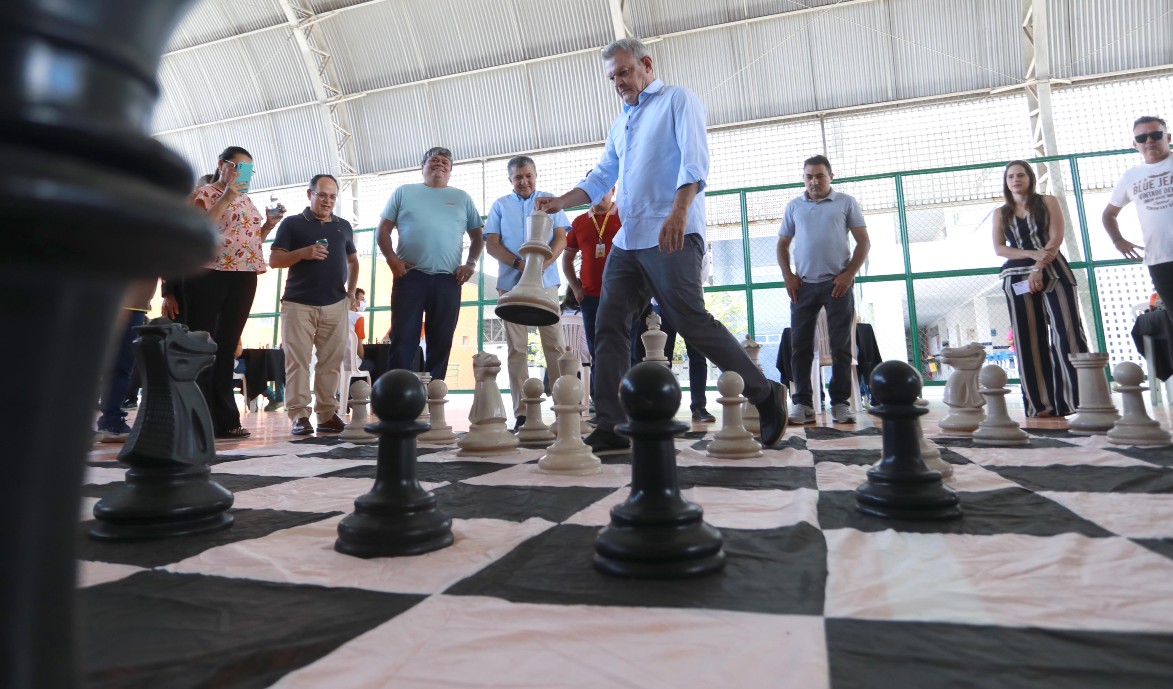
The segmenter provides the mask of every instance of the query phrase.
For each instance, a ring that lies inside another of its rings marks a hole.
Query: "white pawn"
[[[762,447],[742,424],[742,406],[746,400],[740,395],[744,388],[744,382],[740,375],[732,371],[727,371],[718,378],[717,387],[720,396],[718,400],[723,408],[721,428],[710,443],[707,450],[707,455],[714,458],[739,459],[758,457],[762,455]]]
[[[1159,423],[1148,416],[1142,394],[1150,388],[1143,385],[1145,372],[1137,365],[1130,362],[1123,362],[1114,367],[1113,374],[1116,381],[1115,391],[1121,393],[1123,402],[1123,416],[1107,434],[1109,442],[1120,445],[1167,445],[1171,443],[1170,433],[1161,429]]]
[[[984,347],[977,343],[971,343],[965,346],[943,349],[940,354],[941,361],[954,369],[945,386],[944,401],[951,411],[937,424],[944,436],[970,438],[985,416],[981,407],[986,404],[978,390],[978,381],[979,371],[986,358]]]
[[[647,330],[640,336],[645,348],[645,356],[643,361],[659,363],[666,366],[670,366],[671,362],[665,355],[664,349],[666,344],[667,336],[661,329],[661,317],[653,311],[645,319]]]
[[[1076,416],[1069,421],[1069,429],[1071,433],[1081,435],[1092,435],[1103,434],[1112,429],[1120,416],[1112,402],[1107,380],[1103,370],[1109,359],[1109,355],[1104,353],[1070,353],[1069,359],[1077,371],[1080,401]]]
[[[368,421],[368,407],[370,400],[371,385],[363,378],[351,384],[349,402],[352,410],[351,419],[344,430],[339,434],[339,438],[348,442],[359,444],[374,444],[379,442],[379,436],[365,431],[364,427]]]
[[[582,362],[577,348],[568,346],[559,357],[558,363],[560,376],[570,376],[582,381]],[[587,434],[592,430],[584,414],[580,414],[580,423],[579,434]],[[581,387],[584,391],[582,410],[584,413],[588,408],[589,401],[585,394],[585,388]]]
[[[1007,374],[1002,367],[995,365],[987,365],[980,371],[981,395],[985,398],[987,409],[986,417],[972,435],[973,442],[980,445],[1001,446],[1014,446],[1029,445],[1029,435],[1024,431],[1009,417],[1005,397],[1010,391],[1006,388]]]
[[[921,457],[927,468],[940,472],[943,479],[953,477],[953,466],[943,459],[937,446],[926,439],[921,421],[921,417],[917,417],[916,421],[920,438]],[[929,402],[922,398],[916,400],[915,405],[928,408]]]
[[[522,400],[526,410],[525,414],[526,420],[519,430],[517,436],[520,443],[526,445],[534,445],[545,447],[555,440],[555,435],[548,425],[544,423],[541,417],[542,412],[541,405],[544,400],[542,381],[536,378],[530,378],[525,381],[522,388]]]
[[[479,352],[472,357],[476,384],[472,408],[469,415],[470,429],[457,443],[461,449],[457,456],[489,456],[518,453],[518,438],[507,429],[504,403],[496,380],[501,368],[500,358],[485,352]]]
[[[428,402],[431,429],[417,437],[417,441],[438,444],[445,444],[455,442],[457,437],[453,432],[451,426],[446,424],[444,405],[448,403],[445,398],[448,392],[447,384],[442,380],[436,379],[427,384]]]
[[[580,402],[583,394],[582,382],[570,375],[563,375],[554,383],[552,393],[555,402],[554,409],[556,415],[557,439],[538,462],[538,470],[544,473],[580,476],[601,473],[601,461],[582,440],[579,430],[583,406]]]
[[[760,417],[756,406],[746,401],[743,407],[743,417],[744,426],[749,432],[756,435],[760,433]],[[740,343],[743,349],[749,357],[752,363],[761,371],[762,367],[759,360],[761,345],[748,337]]]
[[[416,372],[415,374],[423,384],[426,390],[428,389],[432,379],[430,374],[426,372]],[[429,405],[425,405],[423,410],[417,420],[424,423],[430,423],[430,412]]]

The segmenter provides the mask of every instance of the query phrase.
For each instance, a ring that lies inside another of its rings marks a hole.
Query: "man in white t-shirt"
[[[1156,116],[1144,116],[1135,120],[1133,128],[1134,146],[1144,157],[1144,163],[1126,171],[1116,186],[1102,216],[1103,224],[1115,246],[1128,259],[1141,260],[1138,250],[1144,250],[1144,259],[1157,292],[1166,304],[1173,304],[1173,158],[1170,146],[1171,139],[1166,121]],[[1138,220],[1142,230],[1144,246],[1137,245],[1123,238],[1120,232],[1117,216],[1124,205],[1131,201],[1136,203]]]

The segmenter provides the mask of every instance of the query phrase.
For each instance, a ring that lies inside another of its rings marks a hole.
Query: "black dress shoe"
[[[630,451],[631,447],[630,440],[611,431],[600,427],[591,432],[583,441],[591,448],[592,453],[599,456],[625,453]]]
[[[512,430],[514,434],[518,433],[520,429],[525,423],[527,417],[524,415],[518,415],[515,419],[515,424]]]
[[[704,407],[692,409],[692,420],[695,422],[700,422],[711,423],[716,421],[715,417],[706,410]]]
[[[307,435],[313,433],[313,428],[308,417],[300,417],[294,421],[291,431],[291,435]]]
[[[760,441],[765,448],[774,447],[783,437],[787,424],[787,406],[784,388],[778,382],[768,381],[770,388],[770,394],[761,402],[755,405],[759,413],[760,421]]]
[[[317,433],[339,433],[346,429],[346,425],[336,413],[327,421],[318,423],[317,428]]]

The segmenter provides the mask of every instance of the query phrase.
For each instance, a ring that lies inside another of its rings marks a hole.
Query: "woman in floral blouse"
[[[200,375],[198,382],[211,412],[215,438],[246,438],[250,433],[241,427],[239,413],[233,397],[233,353],[245,326],[255,294],[258,274],[266,271],[267,267],[262,248],[264,239],[283,217],[285,207],[279,206],[276,213],[269,215],[258,210],[245,192],[245,184],[238,181],[237,163],[252,163],[252,156],[244,148],[233,146],[221,152],[212,182],[198,189],[191,202],[208,213],[220,236],[220,242],[213,260],[204,274],[185,280],[183,287],[187,325],[191,331],[208,331],[218,346],[214,365]]]

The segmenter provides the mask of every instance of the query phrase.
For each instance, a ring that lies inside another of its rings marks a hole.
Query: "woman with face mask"
[[[279,205],[272,213],[260,212],[247,195],[247,183],[241,179],[242,173],[251,174],[253,157],[243,148],[231,145],[221,153],[211,182],[195,191],[191,202],[207,213],[220,236],[220,242],[213,260],[203,274],[185,280],[183,285],[186,322],[191,331],[208,331],[217,345],[216,362],[199,376],[198,383],[209,406],[215,438],[242,439],[251,435],[241,424],[232,389],[233,353],[245,327],[257,286],[257,275],[268,270],[261,243],[284,216],[284,207]]]

